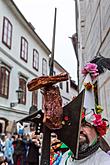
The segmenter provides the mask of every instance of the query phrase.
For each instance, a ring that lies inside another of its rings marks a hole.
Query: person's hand
[[[34,138],[36,139],[32,139],[32,142],[34,142],[34,144],[40,147],[40,143],[38,139]]]
[[[31,131],[31,137],[32,139],[36,137],[35,132],[34,130],[32,133]]]

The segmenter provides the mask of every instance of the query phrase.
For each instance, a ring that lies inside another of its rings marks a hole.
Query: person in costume
[[[60,164],[61,165],[109,165],[110,163],[110,156],[106,153],[100,148],[100,140],[105,133],[106,133],[107,127],[106,121],[103,121],[100,117],[100,115],[96,117],[99,119],[95,120],[94,121],[94,125],[93,125],[85,120],[85,117],[83,113],[83,117],[80,130],[79,142],[79,146],[78,157],[79,158],[75,159],[73,154],[70,150],[63,154]],[[95,123],[96,121],[98,122],[96,127]],[[94,115],[93,116],[94,118]]]
[[[102,118],[101,113],[103,110],[100,105],[96,105],[94,93],[94,88],[92,82],[92,81],[98,74],[97,66],[94,64],[90,64],[90,63],[83,69],[83,73],[86,77],[84,83],[85,90],[84,103],[83,107],[82,116],[79,135],[78,141],[79,139],[78,153],[77,157],[74,157],[74,155],[70,150],[64,153],[61,160],[59,165],[109,165],[110,163],[110,157],[106,152],[105,153],[101,147],[100,142],[102,138],[106,133],[109,125],[107,120]]]
[[[57,135],[55,133],[51,133],[51,140],[50,155],[50,165],[59,165],[60,162],[62,157],[62,152],[60,148],[62,144],[60,140],[58,140]]]

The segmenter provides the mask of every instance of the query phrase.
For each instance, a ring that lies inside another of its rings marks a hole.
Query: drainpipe
[[[78,0],[75,0],[75,12],[76,26],[76,33],[72,35],[71,40],[72,38],[72,43],[74,48],[77,61],[77,75],[78,85],[78,89],[79,87],[79,63],[78,50],[78,20],[79,16],[78,7]],[[79,88],[78,91],[79,93]]]

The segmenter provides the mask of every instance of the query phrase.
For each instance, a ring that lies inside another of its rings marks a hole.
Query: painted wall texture
[[[79,83],[81,88],[83,77],[81,74],[81,70],[84,66],[85,64],[91,60],[100,53],[102,56],[110,58],[110,0],[78,0],[78,12],[79,16],[77,21],[78,31],[78,56],[80,65],[79,70],[79,77],[80,81]],[[106,71],[105,73],[101,75],[98,79],[98,85],[99,101],[102,106],[104,109],[103,115],[109,119],[110,121],[110,71]],[[110,142],[110,131],[109,129],[107,136],[108,142]]]

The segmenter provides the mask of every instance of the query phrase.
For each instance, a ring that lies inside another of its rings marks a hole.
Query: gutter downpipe
[[[78,0],[75,0],[75,10],[76,24],[76,30],[77,44],[77,50],[75,54],[76,54],[77,64],[77,72],[78,86],[78,93],[79,91],[79,64],[78,51],[78,42],[79,44],[78,39],[78,20],[79,16],[78,7]]]

